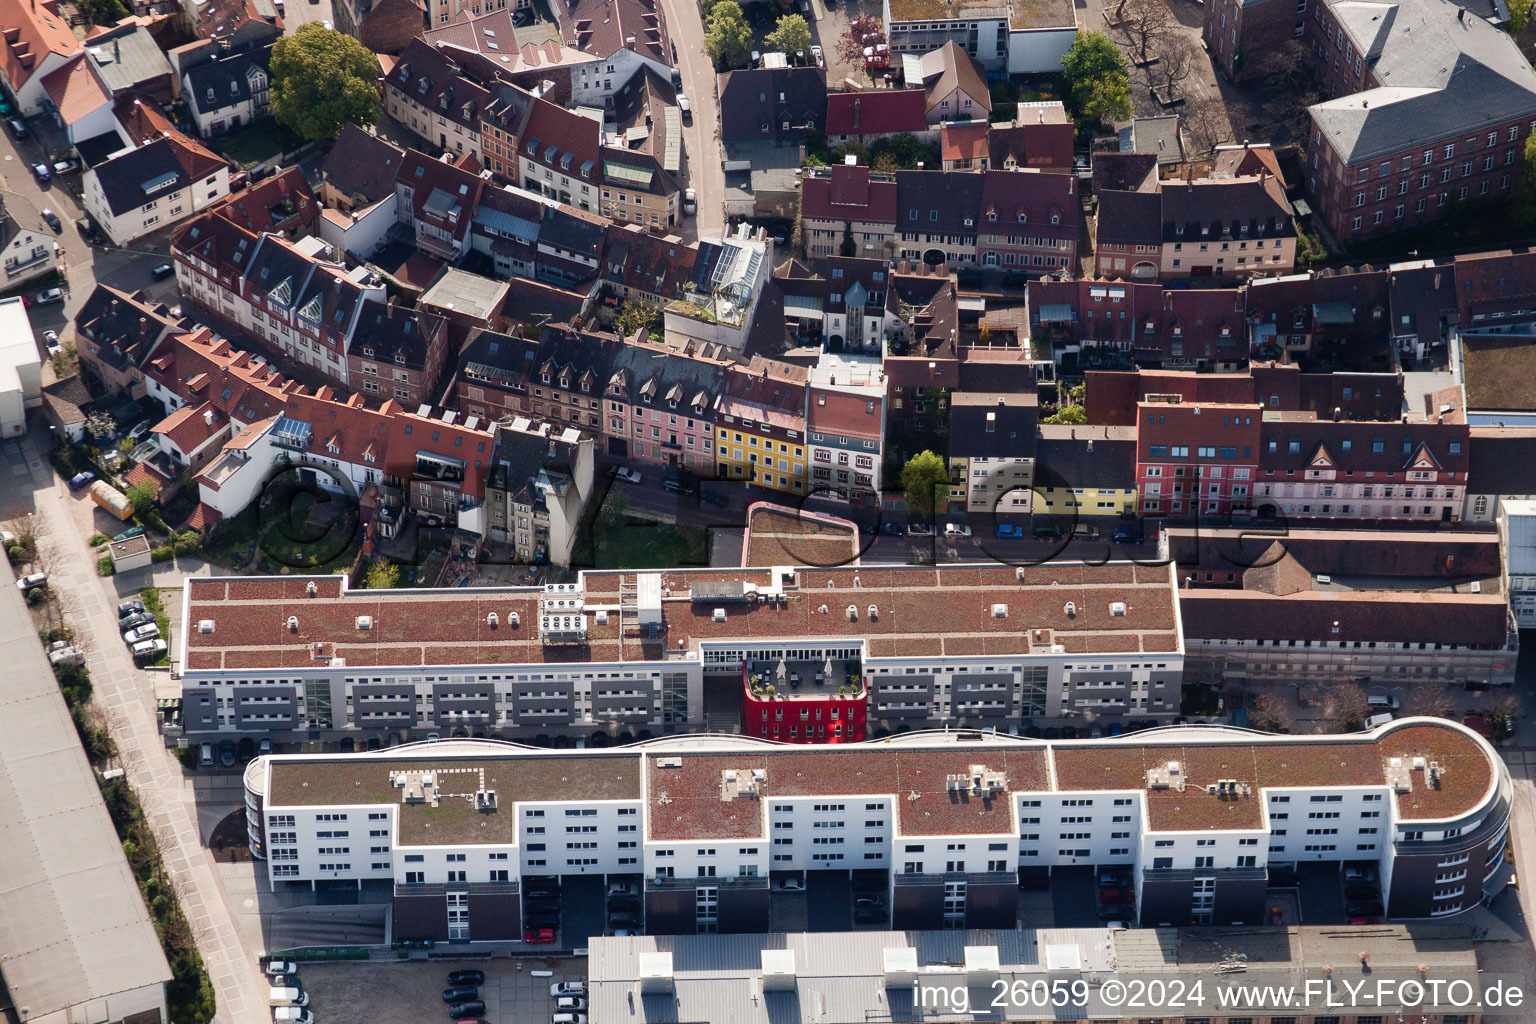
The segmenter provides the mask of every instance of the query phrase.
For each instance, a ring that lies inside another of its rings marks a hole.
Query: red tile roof
[[[988,156],[988,124],[984,122],[953,122],[944,124],[941,129],[941,157],[944,161],[963,160],[976,161]]]
[[[879,438],[881,434],[881,418],[884,414],[883,399],[877,395],[867,395],[813,387],[807,406],[808,411],[807,420],[809,429],[862,438]]]
[[[903,90],[875,90],[866,92],[829,94],[826,134],[830,136],[919,132],[928,130],[926,115],[926,95],[922,89]]]
[[[82,53],[44,77],[43,85],[65,125],[72,125],[91,113],[112,102],[112,98],[99,80],[86,57]]]
[[[897,186],[893,180],[872,179],[868,167],[839,165],[831,168],[828,173],[805,177],[802,183],[802,211],[804,217],[813,219],[877,223],[894,225],[897,217]]]
[[[187,520],[187,527],[204,533],[222,518],[222,513],[203,502],[199,503]]]
[[[82,47],[53,3],[33,0],[0,0],[0,26],[4,26],[4,32],[0,39],[0,70],[13,88],[19,88],[35,73],[50,54],[69,55],[79,53]]]

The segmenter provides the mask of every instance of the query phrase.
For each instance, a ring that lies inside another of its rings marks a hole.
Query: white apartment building
[[[1070,565],[1030,568],[990,564],[952,568],[881,566],[848,571],[793,568],[582,573],[577,583],[530,587],[355,592],[338,576],[191,580],[182,600],[183,727],[189,735],[251,733],[298,739],[318,730],[408,739],[440,736],[565,734],[573,737],[641,728],[677,731],[702,722],[704,677],[739,677],[745,665],[797,663],[836,677],[861,676],[869,689],[871,715],[892,727],[930,723],[1007,728],[1027,718],[1085,722],[1102,717],[1170,718],[1177,713],[1183,658],[1172,568]]]
[[[1015,927],[1019,872],[1079,865],[1115,865],[1130,869],[1136,903],[1126,911],[1143,926],[1262,923],[1269,867],[1316,861],[1369,864],[1378,870],[1387,917],[1452,918],[1501,890],[1511,874],[1504,858],[1512,787],[1501,759],[1476,732],[1444,719],[1411,718],[1348,736],[1279,736],[1213,726],[1174,727],[1113,740],[1029,741],[978,731],[910,734],[868,744],[787,746],[741,737],[668,737],[620,749],[556,751],[453,739],[355,755],[288,755],[257,759],[245,774],[251,846],[268,861],[269,884],[394,880],[396,936],[457,942],[520,938],[520,902],[528,889],[552,890],[584,875],[632,881],[642,887],[644,929],[653,934],[767,931],[769,880],[818,872],[881,872],[895,929]]]
[[[1536,627],[1536,500],[1524,499],[1504,499],[1499,504],[1498,519],[1505,571],[1505,581],[1517,629]]]

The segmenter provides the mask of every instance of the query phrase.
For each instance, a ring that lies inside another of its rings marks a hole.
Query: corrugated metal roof
[[[0,660],[10,668],[0,703],[7,734],[0,747],[0,887],[0,971],[14,1005],[35,1019],[71,1007],[169,981],[171,973],[49,665],[8,566],[0,579]]]

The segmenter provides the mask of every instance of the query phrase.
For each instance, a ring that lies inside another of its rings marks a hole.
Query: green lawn
[[[605,529],[600,525],[579,542],[573,555],[573,568],[628,569],[703,566],[708,565],[708,537],[705,529],[686,525],[661,523],[626,516],[617,527]],[[597,551],[594,559],[590,539],[595,535],[597,539]]]
[[[295,148],[303,141],[272,120],[266,119],[249,125],[231,133],[208,140],[208,146],[216,153],[247,168],[259,163],[271,160],[280,154]]]

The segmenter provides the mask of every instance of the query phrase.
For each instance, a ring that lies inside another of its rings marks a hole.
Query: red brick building
[[[1189,404],[1167,401],[1139,401],[1136,478],[1144,516],[1244,517],[1252,514],[1251,499],[1253,480],[1258,469],[1262,414],[1250,404]]]

